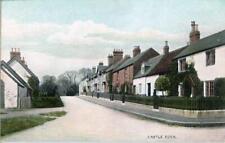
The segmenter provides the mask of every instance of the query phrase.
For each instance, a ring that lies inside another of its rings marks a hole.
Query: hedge
[[[215,95],[218,96],[225,97],[225,78],[216,78],[215,81]]]
[[[62,101],[60,97],[61,96],[38,96],[36,97],[32,97],[31,99],[32,107],[35,108],[47,108],[60,107],[64,106]]]
[[[154,99],[154,97],[153,96],[149,96],[131,95],[125,95],[125,102],[131,102],[141,104],[149,105],[153,105],[156,107],[162,107],[179,109],[190,110],[210,110],[225,109],[225,98],[223,97],[213,96],[215,97],[208,97],[198,96],[191,98],[192,97],[188,97],[168,96],[156,96],[158,97]],[[100,93],[100,98],[110,98],[110,94],[111,96],[113,95],[114,96],[114,100],[117,100],[122,101],[122,96],[124,95],[118,94],[114,94]],[[96,93],[94,93],[94,96],[96,96]]]
[[[178,109],[193,110],[212,110],[221,109],[225,109],[225,98],[217,97],[197,97],[193,98],[181,97],[160,97],[159,100],[159,106],[161,107],[174,108]]]

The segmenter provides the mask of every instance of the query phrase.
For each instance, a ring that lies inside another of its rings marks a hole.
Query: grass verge
[[[64,111],[57,111],[55,112],[46,113],[42,113],[39,115],[47,116],[60,117],[65,115],[67,113]]]
[[[30,116],[18,117],[5,119],[1,119],[1,136],[6,136],[4,135],[10,134],[14,132],[20,131],[26,129],[31,128],[35,126],[43,124],[48,121],[54,120],[55,118],[50,117],[46,117],[38,115],[36,116]]]

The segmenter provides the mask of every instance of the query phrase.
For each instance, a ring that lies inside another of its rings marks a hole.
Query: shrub
[[[155,84],[156,91],[157,90],[162,91],[162,94],[164,94],[163,90],[164,91],[167,91],[169,89],[170,85],[169,78],[165,76],[159,76],[156,81]]]
[[[195,110],[212,110],[221,109],[225,109],[225,98],[217,97],[208,97],[198,96],[194,98],[182,97],[160,97],[159,100],[159,106],[162,107],[173,108],[178,109]]]
[[[126,95],[125,97],[125,101],[130,102],[132,102],[142,104],[149,105],[153,105],[153,98],[150,96],[145,96],[131,95]]]
[[[60,97],[58,96],[49,96],[51,97],[45,96],[39,96],[37,97],[32,97],[31,99],[32,107],[35,108],[49,108],[56,107],[60,107],[64,106],[62,101]]]
[[[216,96],[225,97],[225,78],[219,78],[215,79],[215,94]]]

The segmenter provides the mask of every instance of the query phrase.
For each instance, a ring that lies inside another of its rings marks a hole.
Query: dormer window
[[[206,52],[206,66],[214,65],[215,63],[215,49],[207,51]]]
[[[186,58],[179,60],[179,62],[180,68],[179,66],[180,72],[182,72],[186,71],[187,67],[187,65]]]

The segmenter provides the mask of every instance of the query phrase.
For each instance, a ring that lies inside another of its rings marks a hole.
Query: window
[[[142,90],[142,85],[143,84],[139,83],[139,94],[141,94]]]
[[[214,65],[215,63],[215,49],[208,51],[206,51],[206,66]]]
[[[180,70],[181,72],[186,70],[187,67],[186,58],[184,59],[182,59],[178,62],[180,62]]]
[[[206,81],[206,87],[205,92],[206,90],[206,94],[207,98],[209,96],[214,96],[214,81]]]

